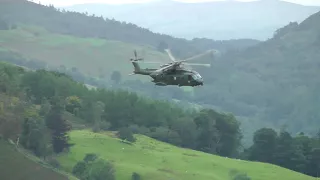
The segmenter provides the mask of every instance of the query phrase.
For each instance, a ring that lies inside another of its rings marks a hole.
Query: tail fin
[[[133,60],[134,61],[131,61],[134,67],[134,73],[136,73],[140,71],[141,70],[140,66],[137,62]]]

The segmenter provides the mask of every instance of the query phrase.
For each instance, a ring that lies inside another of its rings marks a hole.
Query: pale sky
[[[29,1],[39,2],[42,4],[52,4],[57,7],[61,7],[66,6],[77,4],[92,3],[97,3],[116,4],[135,3],[143,3],[148,2],[157,1],[159,0],[31,0]],[[320,7],[320,0],[284,0],[282,1],[286,1],[300,4],[307,5],[319,5]],[[174,0],[176,1],[193,3],[198,2],[218,1],[224,1],[222,0]],[[240,1],[246,2],[250,1],[254,1],[252,0],[237,0]]]

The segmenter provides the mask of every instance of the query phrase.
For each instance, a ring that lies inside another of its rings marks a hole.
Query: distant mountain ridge
[[[191,39],[196,37],[201,38],[203,37],[218,40],[248,38],[252,39],[265,40],[272,37],[274,31],[286,25],[291,22],[301,22],[309,16],[320,10],[320,7],[314,6],[306,6],[277,0],[265,1],[242,2],[234,1],[205,2],[195,3],[188,3],[178,2],[170,0],[158,1],[147,3],[117,5],[99,4],[84,4],[65,7],[66,10],[93,13],[98,16],[102,15],[109,18],[114,18],[118,20],[133,23],[139,26],[147,28],[154,32],[162,33],[184,38]]]

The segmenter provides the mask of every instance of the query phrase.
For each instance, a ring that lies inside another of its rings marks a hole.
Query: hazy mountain
[[[306,6],[275,0],[248,2],[227,1],[195,3],[185,3],[168,0],[163,0],[154,2],[141,4],[112,5],[106,4],[83,4],[66,7],[66,9],[74,11],[93,13],[99,16],[102,15],[106,17],[113,18],[122,21],[130,22],[149,29],[153,31],[168,34],[179,37],[189,38],[198,37],[204,37],[218,40],[225,39],[252,38],[262,40],[272,37],[274,31],[279,28],[284,26],[293,21],[301,22],[312,14],[320,10],[320,7],[316,7]]]
[[[258,126],[271,126],[280,129],[284,124],[288,130],[294,133],[304,132],[306,133],[317,132],[319,128],[320,118],[319,108],[320,102],[320,76],[319,72],[320,64],[320,12],[309,17],[301,23],[292,23],[277,30],[273,38],[241,51],[235,51],[224,54],[215,63],[210,70],[203,69],[201,73],[206,80],[206,86],[200,89],[196,89],[199,100],[206,103],[210,103],[222,108],[225,111],[229,111],[242,116],[251,116],[254,120],[242,123],[248,123],[248,127],[252,127],[255,122]],[[260,123],[267,123],[263,125]]]

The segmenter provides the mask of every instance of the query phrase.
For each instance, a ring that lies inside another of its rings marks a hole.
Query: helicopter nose
[[[203,80],[201,79],[198,80],[198,85],[204,86],[203,85]]]

